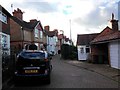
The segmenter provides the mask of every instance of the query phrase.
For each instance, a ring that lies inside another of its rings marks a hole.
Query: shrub
[[[61,47],[61,57],[64,59],[77,59],[77,48],[75,46],[71,46],[67,44],[63,44]]]

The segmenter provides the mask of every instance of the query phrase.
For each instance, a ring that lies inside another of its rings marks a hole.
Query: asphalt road
[[[36,80],[36,84],[34,81],[34,83],[30,82],[26,85],[24,84],[18,85],[20,86],[15,86],[14,84],[10,87],[13,88],[16,90],[34,90],[42,88],[118,88],[118,83],[112,80],[101,75],[94,72],[89,71],[79,67],[74,66],[64,62],[64,60],[60,60],[59,56],[54,56],[52,60],[53,68],[51,75],[51,84],[47,85],[47,84],[38,83]]]

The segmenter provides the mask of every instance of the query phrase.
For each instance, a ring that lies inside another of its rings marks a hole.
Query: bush
[[[75,46],[71,46],[67,44],[63,44],[61,47],[61,57],[64,59],[77,59],[77,48]]]

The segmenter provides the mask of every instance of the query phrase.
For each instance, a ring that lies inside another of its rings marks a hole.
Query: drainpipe
[[[24,32],[23,27],[21,27],[22,33],[22,51],[24,48]]]

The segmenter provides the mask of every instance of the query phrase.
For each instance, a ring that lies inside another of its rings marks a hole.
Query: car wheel
[[[46,84],[50,84],[51,83],[51,79],[49,74],[46,78]]]

